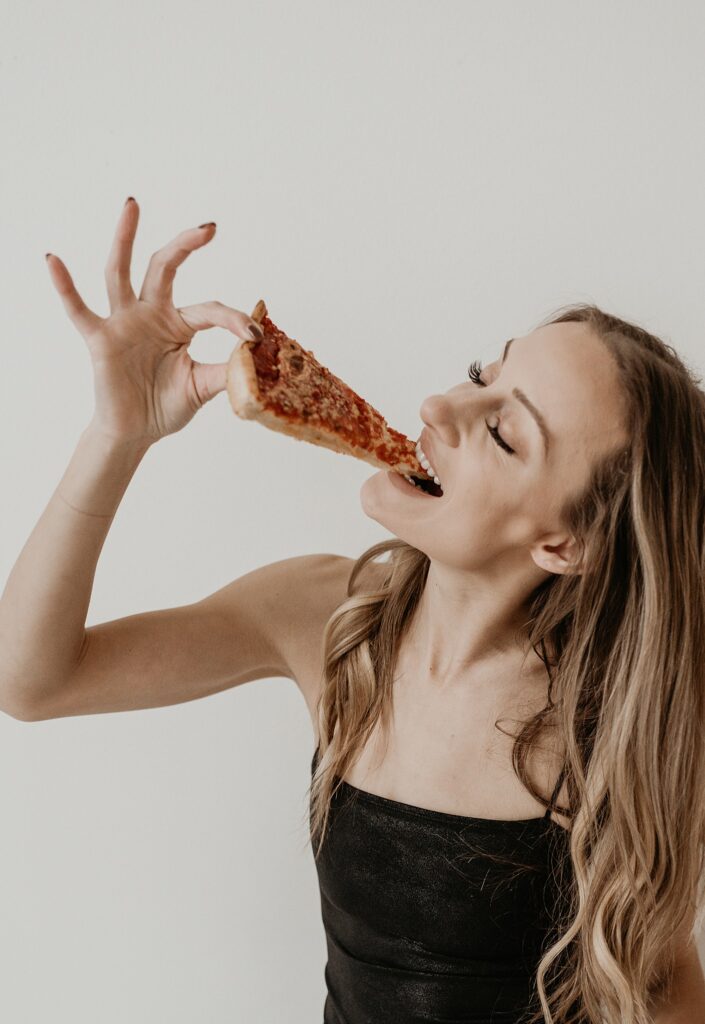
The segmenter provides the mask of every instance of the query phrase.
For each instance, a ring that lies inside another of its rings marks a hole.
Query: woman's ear
[[[537,542],[530,549],[531,556],[538,567],[550,573],[557,574],[581,574],[584,568],[582,561],[578,562],[578,544],[571,535],[553,535]]]

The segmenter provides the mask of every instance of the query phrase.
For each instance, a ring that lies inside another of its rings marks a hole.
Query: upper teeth
[[[423,467],[433,478],[438,487],[442,485],[434,469],[425,455],[418,441],[415,448],[417,457]]]

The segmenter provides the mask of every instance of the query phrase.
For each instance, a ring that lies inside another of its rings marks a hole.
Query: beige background
[[[139,284],[151,253],[184,227],[217,220],[217,236],[179,271],[175,292],[178,305],[215,298],[248,311],[264,296],[274,320],[380,409],[395,427],[417,436],[422,398],[461,382],[471,359],[494,359],[505,338],[526,331],[566,301],[594,301],[659,333],[702,370],[705,363],[703,68],[705,17],[698,3],[366,1],[343,2],[45,3],[6,0],[0,44],[2,95],[2,373],[0,379],[4,492],[0,576],[3,581],[55,487],[93,410],[92,374],[87,354],[51,285],[43,258],[48,249],[63,257],[89,305],[107,312],[102,270],[124,197],[133,193],[143,208],[133,266]],[[325,949],[314,867],[303,823],[312,739],[306,708],[293,682],[275,678],[173,708],[27,724],[0,715],[3,838],[0,880],[0,1018],[14,1023],[315,1022],[323,1017]],[[149,451],[125,497],[99,562],[88,624],[196,600],[260,564],[309,551],[355,555],[386,534],[361,511],[357,492],[372,468],[237,420],[221,394],[183,431]],[[222,329],[198,335],[191,352],[199,360],[226,360],[235,340]]]

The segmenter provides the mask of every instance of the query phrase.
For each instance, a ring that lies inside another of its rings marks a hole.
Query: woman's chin
[[[360,504],[365,515],[376,522],[393,536],[408,543],[412,543],[398,532],[398,517],[393,515],[393,511],[389,508],[389,499],[384,495],[379,495],[379,489],[391,486],[385,478],[387,470],[382,470],[363,481],[359,492]]]

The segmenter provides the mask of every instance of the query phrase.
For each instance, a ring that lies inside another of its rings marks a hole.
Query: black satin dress
[[[373,794],[343,782],[333,797],[324,845],[316,863],[327,948],[324,1024],[521,1024],[538,1005],[533,977],[543,948],[547,948],[560,904],[557,864],[568,863],[568,833],[548,816],[517,820],[475,818],[425,809]],[[482,854],[489,852],[511,860],[497,865]],[[551,799],[552,807],[564,778],[562,772]],[[312,772],[317,762],[318,748],[313,755]]]

